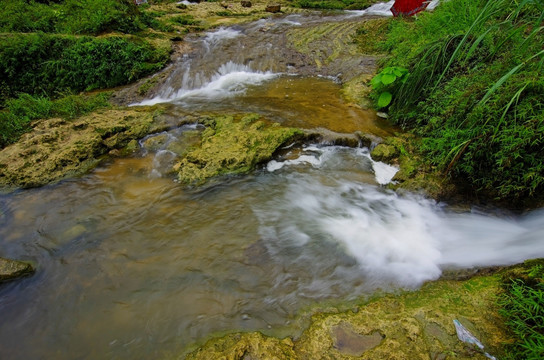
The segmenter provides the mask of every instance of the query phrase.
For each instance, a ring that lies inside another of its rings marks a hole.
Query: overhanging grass
[[[468,186],[480,197],[503,202],[510,206],[523,206],[544,191],[544,152],[542,144],[544,137],[544,82],[542,74],[544,55],[541,45],[544,41],[544,31],[542,26],[544,1],[484,0],[451,0],[442,4],[432,13],[424,13],[417,19],[396,19],[390,22],[387,39],[380,46],[391,54],[384,66],[401,66],[409,69],[410,75],[405,83],[399,85],[389,110],[392,120],[406,129],[410,129],[423,138],[420,149],[426,156],[428,162],[445,175]]]

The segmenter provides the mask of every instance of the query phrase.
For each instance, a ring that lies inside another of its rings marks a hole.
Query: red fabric
[[[396,0],[391,10],[394,16],[404,15],[409,16],[413,15],[425,9],[430,1],[428,0]]]

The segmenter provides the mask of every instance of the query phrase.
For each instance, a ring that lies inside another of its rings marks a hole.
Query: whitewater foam
[[[322,167],[324,163],[335,157],[336,153],[341,149],[345,151],[352,152],[354,156],[364,158],[370,160],[371,166],[374,173],[376,182],[381,185],[385,185],[391,182],[392,179],[399,169],[398,167],[386,164],[372,159],[367,148],[347,148],[336,146],[328,146],[322,147],[314,145],[304,147],[302,154],[294,159],[282,160],[284,161],[271,160],[266,167],[269,172],[273,172],[281,169],[286,166],[295,166],[303,164],[307,164],[317,168]]]
[[[197,83],[204,83],[201,87],[192,89],[183,87],[177,91],[172,91],[172,89],[168,89],[163,96],[159,96],[131,105],[153,105],[159,103],[169,102],[191,98],[196,99],[219,99],[243,94],[247,90],[248,86],[257,85],[281,75],[277,73],[253,71],[248,65],[236,64],[231,61],[219,67],[219,68],[208,82],[197,77]],[[182,82],[186,83],[185,78]]]
[[[355,156],[355,163],[363,161],[367,153],[351,151],[338,147],[327,147],[321,156],[313,155],[319,160],[319,172],[284,171],[281,175],[287,179],[285,189],[275,194],[266,202],[256,205],[254,210],[260,222],[260,234],[265,239],[270,239],[269,246],[279,252],[286,247],[321,247],[324,241],[344,247],[346,254],[354,258],[366,276],[362,281],[381,287],[389,285],[414,288],[429,280],[437,279],[445,269],[452,269],[514,264],[525,260],[544,256],[544,209],[522,217],[511,215],[494,215],[474,210],[461,214],[451,211],[444,205],[416,195],[401,195],[373,184],[350,180],[339,175],[343,169],[353,168],[353,162],[346,155]],[[298,162],[314,165],[315,161],[304,158]],[[297,161],[284,162],[283,166],[294,165]],[[278,168],[279,164],[273,163],[270,168]],[[316,154],[320,149],[312,148]]]

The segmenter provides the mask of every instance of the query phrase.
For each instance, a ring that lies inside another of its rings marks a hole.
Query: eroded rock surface
[[[101,156],[112,150],[124,148],[132,140],[141,138],[149,132],[153,119],[153,114],[146,110],[102,110],[74,120],[68,120],[56,118],[39,121],[32,131],[22,136],[20,141],[0,151],[0,186],[11,188],[23,187],[24,188],[40,186],[70,176],[74,176],[82,174],[97,164]]]
[[[231,116],[222,116],[211,118],[204,122],[207,127],[202,134],[201,145],[188,153],[174,168],[177,172],[180,182],[187,184],[200,184],[213,177],[221,175],[246,173],[252,170],[259,164],[270,160],[275,151],[283,145],[303,134],[298,129],[281,127],[277,124],[268,124],[257,115],[247,115],[238,120]]]
[[[282,340],[265,336],[259,333],[232,334],[222,338],[211,340],[198,350],[190,354],[187,359],[352,359],[480,359],[487,359],[481,351],[458,340],[453,322],[456,318],[475,335],[486,346],[486,351],[496,356],[500,356],[502,346],[510,340],[503,326],[495,304],[495,297],[499,287],[499,275],[475,277],[466,281],[443,280],[426,284],[418,291],[386,296],[359,305],[356,310],[333,313],[318,313],[312,317],[311,324],[297,340],[287,338]]]

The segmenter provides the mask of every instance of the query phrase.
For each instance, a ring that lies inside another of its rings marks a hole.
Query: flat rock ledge
[[[473,277],[467,280],[441,280],[427,283],[419,290],[379,296],[368,301],[361,299],[360,303],[346,304],[351,309],[345,310],[330,308],[313,310],[309,326],[301,335],[282,339],[256,332],[236,333],[212,339],[186,356],[186,360],[223,359],[273,359],[280,360],[331,359],[364,359],[369,360],[382,359],[395,360],[418,359],[424,360],[435,359],[445,360],[449,359],[486,360],[486,356],[477,347],[461,342],[457,337],[453,320],[457,320],[484,344],[486,351],[498,358],[502,358],[504,345],[511,342],[495,303],[495,299],[500,287],[500,275],[494,274]]]
[[[10,281],[15,279],[33,274],[35,271],[34,267],[29,263],[21,261],[13,260],[0,257],[0,282]]]

